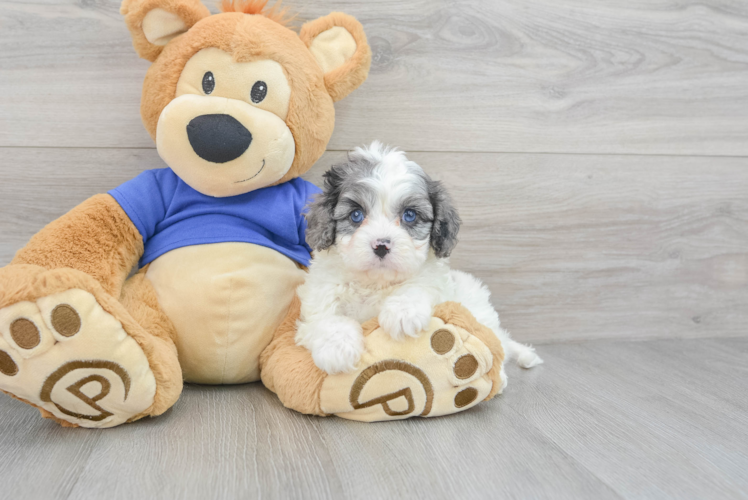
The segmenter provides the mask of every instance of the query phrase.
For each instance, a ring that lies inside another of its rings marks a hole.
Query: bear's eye
[[[211,94],[215,87],[215,80],[212,72],[209,71],[204,74],[202,82],[202,87],[205,94]]]
[[[417,214],[415,210],[411,209],[406,209],[403,213],[402,217],[403,221],[407,223],[411,223],[415,221],[417,216]]]
[[[264,81],[257,81],[253,86],[251,90],[250,96],[253,103],[257,104],[261,102],[265,99],[268,90],[267,85]]]
[[[363,221],[364,217],[364,214],[362,210],[358,209],[351,212],[350,217],[351,221],[355,223],[359,223]]]

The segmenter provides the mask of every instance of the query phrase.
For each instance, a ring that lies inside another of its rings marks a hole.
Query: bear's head
[[[141,103],[141,115],[146,128],[156,143],[160,156],[172,170],[190,186],[201,193],[216,197],[232,196],[284,182],[303,174],[316,162],[325,150],[334,128],[334,102],[345,97],[366,80],[372,56],[362,27],[354,18],[339,12],[305,23],[298,34],[284,25],[284,12],[266,8],[267,0],[223,0],[223,13],[213,15],[197,0],[124,0],[121,8],[138,54],[153,63],[146,74]]]

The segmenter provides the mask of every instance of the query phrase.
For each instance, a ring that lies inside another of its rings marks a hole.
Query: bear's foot
[[[125,330],[121,322],[104,310],[91,293],[80,289],[71,289],[30,301],[17,302],[0,310],[0,389],[41,409],[43,415],[52,416],[63,424],[91,427],[111,427],[125,422],[143,413],[153,404],[156,393],[156,381],[146,356],[140,346]]]
[[[416,338],[394,341],[379,327],[365,337],[366,350],[356,370],[350,373],[327,376],[322,385],[320,395],[321,411],[348,419],[370,421],[401,419],[416,416],[429,417],[449,414],[469,409],[502,389],[506,379],[496,380],[499,370],[495,370],[494,363],[501,366],[503,359],[496,359],[486,344],[464,328],[434,317],[428,327]],[[496,383],[501,385],[494,389]]]

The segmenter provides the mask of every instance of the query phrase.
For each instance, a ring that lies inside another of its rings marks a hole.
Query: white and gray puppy
[[[324,191],[311,203],[307,215],[307,242],[316,252],[305,283],[297,290],[302,306],[295,343],[310,349],[316,366],[329,374],[354,370],[364,350],[361,322],[378,317],[380,326],[395,339],[417,335],[429,325],[434,306],[447,300],[462,303],[480,322],[493,330],[501,341],[508,358],[515,358],[519,365],[528,368],[543,362],[531,347],[515,342],[500,326],[498,314],[490,303],[490,291],[476,278],[463,272],[450,270],[448,258],[456,243],[461,220],[441,182],[434,181],[402,152],[374,142],[370,147],[353,150],[347,163],[334,166],[324,175]]]

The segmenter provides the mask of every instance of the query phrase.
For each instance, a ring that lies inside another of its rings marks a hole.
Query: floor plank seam
[[[620,157],[657,157],[680,158],[691,158],[748,159],[748,155],[729,155],[695,154],[649,153],[614,152],[610,153],[585,152],[523,151],[500,151],[478,150],[425,150],[401,148],[409,153],[422,154],[462,154],[527,155],[566,156]],[[156,150],[156,147],[128,146],[30,146],[0,145],[0,150],[5,149],[50,149],[73,150]],[[349,149],[327,149],[325,153],[348,153]]]

